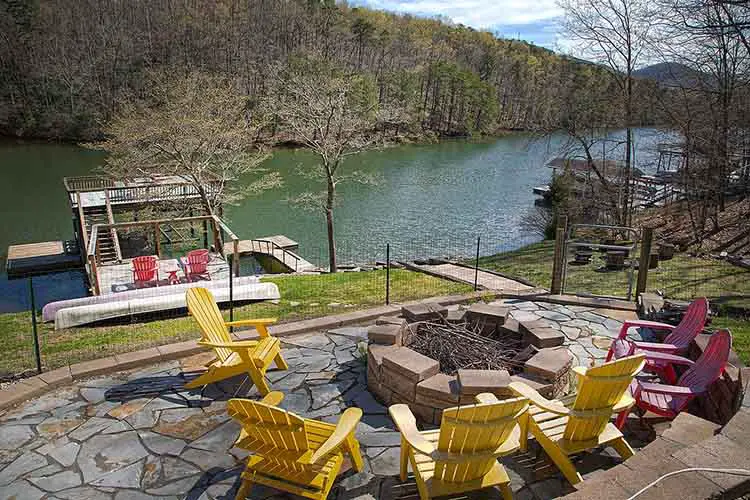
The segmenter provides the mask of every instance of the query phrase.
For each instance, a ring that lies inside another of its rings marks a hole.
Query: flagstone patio
[[[231,447],[240,429],[226,414],[226,401],[233,397],[259,397],[243,377],[208,386],[204,392],[185,390],[184,385],[213,356],[208,353],[177,361],[77,382],[46,394],[0,415],[0,499],[96,499],[135,500],[187,498],[200,500],[234,498],[246,453]],[[384,408],[367,392],[365,358],[362,343],[367,341],[367,326],[350,327],[283,338],[283,354],[290,366],[289,371],[270,371],[268,375],[272,388],[286,394],[281,406],[306,417],[335,422],[347,406],[358,406],[365,413],[357,431],[367,469],[357,474],[346,465],[330,497],[338,499],[417,498],[414,481],[402,484],[397,477],[400,438]],[[505,300],[517,321],[543,320],[566,336],[565,345],[575,357],[574,363],[586,365],[602,362],[611,339],[619,330],[621,321],[588,307]],[[549,499],[574,491],[558,472],[532,450],[530,454],[518,454],[502,459],[511,474],[515,499]],[[578,467],[586,473],[617,465],[616,455],[605,450],[581,455]],[[289,498],[279,492],[257,486],[250,498]],[[495,498],[495,493],[484,491],[474,498]],[[631,443],[637,447],[645,444],[631,437]]]

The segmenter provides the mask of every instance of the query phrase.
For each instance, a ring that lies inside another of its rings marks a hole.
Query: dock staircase
[[[94,225],[115,224],[109,196],[105,196],[105,205],[87,206],[81,202],[80,197],[78,202],[79,218],[84,245],[88,248],[90,238],[92,234],[92,229]],[[96,247],[98,260],[100,264],[105,264],[120,263],[122,259],[118,236],[115,229],[109,229],[107,230],[98,230],[96,234]]]

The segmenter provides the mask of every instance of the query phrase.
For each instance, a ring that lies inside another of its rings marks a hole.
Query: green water
[[[519,247],[539,238],[522,230],[521,219],[534,205],[533,187],[547,182],[551,171],[542,165],[552,156],[563,137],[553,137],[549,142],[531,142],[528,136],[519,134],[486,141],[448,141],[437,144],[401,146],[351,157],[343,167],[347,171],[360,170],[380,177],[378,185],[341,184],[338,191],[339,203],[335,210],[336,238],[340,263],[385,260],[386,244],[390,243],[392,257],[466,256],[475,254],[477,237],[481,237],[480,252],[486,255]],[[9,244],[73,238],[72,221],[62,182],[64,176],[90,174],[101,162],[104,154],[70,145],[4,142],[0,146],[0,164],[4,177],[0,185],[0,209],[3,225],[0,235],[0,254],[4,255]],[[322,186],[298,174],[298,170],[315,164],[315,158],[306,150],[280,150],[264,166],[282,173],[285,186],[245,200],[236,206],[227,207],[225,217],[236,234],[243,239],[283,234],[299,242],[301,254],[310,261],[324,263],[327,255],[325,226],[322,211],[311,213],[294,206],[286,201],[306,191],[320,190]],[[66,273],[58,276],[37,279],[42,302],[85,294],[80,273]],[[8,282],[3,275],[0,280],[0,311],[25,309],[28,284],[24,281]],[[637,134],[642,169],[650,146],[658,140],[646,130]]]

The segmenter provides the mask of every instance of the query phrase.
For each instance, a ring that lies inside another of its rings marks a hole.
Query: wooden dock
[[[50,273],[82,267],[82,260],[75,241],[50,241],[37,243],[14,245],[8,247],[6,266],[6,272],[10,278]]]
[[[238,250],[239,255],[251,255],[257,258],[272,258],[275,264],[281,265],[282,272],[291,273],[298,273],[319,271],[319,268],[296,253],[299,246],[297,242],[283,235],[277,235],[250,240],[240,240]],[[226,244],[224,249],[226,255],[234,253],[232,244]]]

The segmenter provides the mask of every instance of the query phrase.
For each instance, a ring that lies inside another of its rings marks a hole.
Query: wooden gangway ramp
[[[319,271],[319,268],[299,255],[296,251],[298,247],[298,243],[283,235],[275,235],[256,239],[239,241],[238,250],[240,256],[245,255],[252,255],[256,257],[269,257],[273,259],[274,263],[280,265],[284,272],[298,273]],[[233,245],[229,243],[225,245],[225,254],[229,254],[233,253]]]

